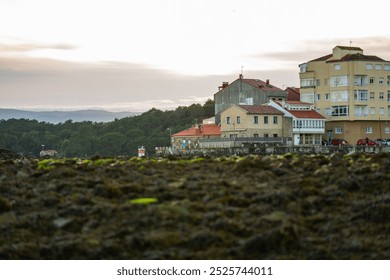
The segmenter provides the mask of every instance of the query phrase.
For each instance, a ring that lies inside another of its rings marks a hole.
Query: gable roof
[[[287,96],[287,102],[294,101],[300,101],[300,88],[291,87],[287,87],[285,91],[286,91],[288,95]]]
[[[286,110],[291,113],[294,117],[302,119],[327,119],[315,110]]]
[[[219,136],[221,135],[220,126],[219,126],[215,124],[203,124],[196,127],[192,127],[172,135],[174,137],[193,136],[201,137],[214,136]]]
[[[243,109],[250,114],[258,114],[277,115],[284,115],[283,112],[280,111],[276,109],[271,106],[265,105],[235,105]]]
[[[359,51],[358,53],[347,54],[342,57],[338,59],[331,59],[333,58],[333,54],[329,54],[309,61],[309,62],[326,61],[327,63],[334,62],[356,61],[387,61],[377,56],[371,55],[365,55],[361,53],[359,53],[360,51],[363,52],[363,51],[364,50],[359,47],[335,46],[337,47],[334,48],[338,48],[342,50],[353,51]]]
[[[324,56],[308,61],[310,62],[323,61],[325,61],[333,56],[333,54],[329,54]]]
[[[283,91],[283,90],[269,83],[269,80],[267,80],[267,82],[257,79],[244,79],[244,78],[240,80],[254,87],[259,88],[265,91]],[[241,79],[238,79],[235,81],[239,80]]]
[[[357,54],[348,54],[342,57],[341,59],[329,60],[327,62],[336,62],[353,61],[386,61],[377,56],[369,55],[364,55],[360,53],[355,53]]]
[[[364,50],[359,47],[345,46],[337,46],[334,48],[338,48],[344,50],[358,51],[362,51]]]

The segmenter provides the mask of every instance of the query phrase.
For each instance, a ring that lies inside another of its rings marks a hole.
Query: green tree
[[[111,132],[102,136],[99,141],[100,149],[103,155],[112,156],[123,154],[125,149],[124,145],[126,142],[126,136],[121,133],[117,132]]]

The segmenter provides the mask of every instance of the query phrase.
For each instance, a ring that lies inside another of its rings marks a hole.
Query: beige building
[[[376,56],[363,54],[363,49],[356,47],[336,46],[331,54],[309,61],[300,65],[300,95],[301,101],[313,104],[317,111],[326,117],[326,139],[342,138],[355,145],[358,139],[365,138],[375,139],[380,138],[390,138],[390,62]]]
[[[237,138],[248,137],[259,138],[257,137],[265,138],[292,137],[292,118],[285,118],[284,113],[268,105],[234,105],[221,112],[221,137]]]

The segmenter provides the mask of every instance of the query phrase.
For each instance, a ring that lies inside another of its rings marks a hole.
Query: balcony
[[[364,75],[355,75],[354,78],[354,86],[359,87],[363,87],[368,86],[368,76]]]

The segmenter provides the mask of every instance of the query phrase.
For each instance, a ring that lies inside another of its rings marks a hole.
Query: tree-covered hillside
[[[138,116],[128,117],[107,123],[81,122],[74,122],[70,120],[63,123],[54,124],[32,120],[20,119],[0,120],[0,148],[10,150],[28,156],[38,156],[43,144],[46,149],[56,149],[61,157],[87,157],[95,155],[110,156],[132,156],[137,155],[137,147],[145,146],[149,155],[153,155],[155,146],[168,146],[170,142],[170,133],[173,134],[193,125],[203,119],[214,116],[214,104],[213,100],[208,100],[204,105],[196,104],[189,106],[182,106],[170,111],[162,111],[154,108]]]

